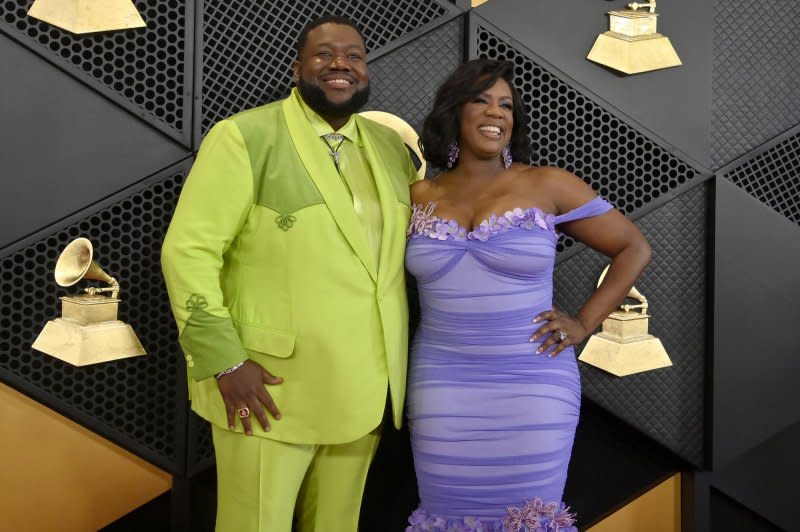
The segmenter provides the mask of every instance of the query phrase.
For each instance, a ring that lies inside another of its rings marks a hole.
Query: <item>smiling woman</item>
[[[514,531],[541,529],[574,530],[574,516],[561,501],[580,407],[580,382],[573,346],[583,340],[624,298],[649,259],[650,248],[637,228],[573,174],[556,168],[530,166],[521,162],[530,159],[524,107],[513,85],[512,63],[480,59],[463,64],[440,88],[422,135],[425,159],[445,171],[434,178],[413,184],[411,194],[415,206],[408,232],[406,266],[416,278],[422,317],[411,348],[408,390],[408,415],[421,504],[409,520],[411,531],[465,529]],[[574,317],[552,308],[552,277],[558,231],[567,233],[612,258],[608,277]]]

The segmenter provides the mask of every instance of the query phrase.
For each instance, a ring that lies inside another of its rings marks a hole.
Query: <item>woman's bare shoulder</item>
[[[434,179],[427,178],[417,181],[411,185],[410,192],[411,200],[413,204],[423,205],[436,200],[438,195],[438,187]]]
[[[528,167],[521,172],[521,178],[536,186],[543,195],[551,199],[557,212],[566,212],[594,198],[596,194],[592,188],[578,176],[564,169],[550,166],[541,166],[539,167]]]

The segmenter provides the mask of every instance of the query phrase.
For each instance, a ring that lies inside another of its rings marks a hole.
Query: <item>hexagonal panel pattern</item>
[[[528,111],[533,150],[532,164],[557,166],[574,173],[586,181],[601,195],[623,212],[629,214],[642,208],[663,194],[694,178],[698,171],[646,137],[631,126],[576,90],[488,27],[478,24],[475,37],[479,56],[510,60],[515,64],[515,85],[520,92]],[[574,240],[567,238],[559,241],[558,250],[562,251],[574,245]]]
[[[78,413],[75,420],[101,433],[114,435],[114,441],[168,470],[176,471],[181,442],[186,407],[178,401],[180,387],[185,386],[185,368],[160,269],[160,248],[189,164],[185,163],[165,178],[39,241],[0,259],[0,375],[10,375],[25,382],[26,392],[58,410],[63,405]],[[58,287],[52,278],[55,261],[65,245],[78,236],[85,236],[93,242],[97,262],[121,284],[119,317],[133,327],[147,352],[145,356],[80,367],[76,367],[31,349],[31,344],[48,320],[60,316],[59,296],[77,293],[84,283],[66,289]]]
[[[137,0],[135,6],[147,24],[147,28],[133,30],[76,35],[26,15],[32,0],[0,0],[0,24],[8,32],[72,72],[76,72],[128,101],[131,107],[178,133],[188,124],[184,115],[184,107],[189,97],[184,95],[187,76],[185,65],[186,44],[185,39],[186,8],[184,2],[176,0]]]

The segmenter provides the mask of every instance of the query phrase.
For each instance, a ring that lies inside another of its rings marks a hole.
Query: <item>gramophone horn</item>
[[[81,237],[69,243],[59,256],[55,268],[55,280],[61,286],[71,286],[83,279],[95,280],[114,285],[116,281],[105,272],[93,258],[93,246],[88,239]]]

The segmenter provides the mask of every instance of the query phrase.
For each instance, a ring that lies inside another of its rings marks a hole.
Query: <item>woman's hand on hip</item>
[[[539,313],[533,320],[533,324],[548,321],[538,329],[530,338],[530,342],[536,342],[545,337],[545,339],[535,353],[542,354],[555,347],[547,356],[552,357],[556,356],[567,347],[580,343],[588,336],[589,332],[579,319],[554,309]]]

